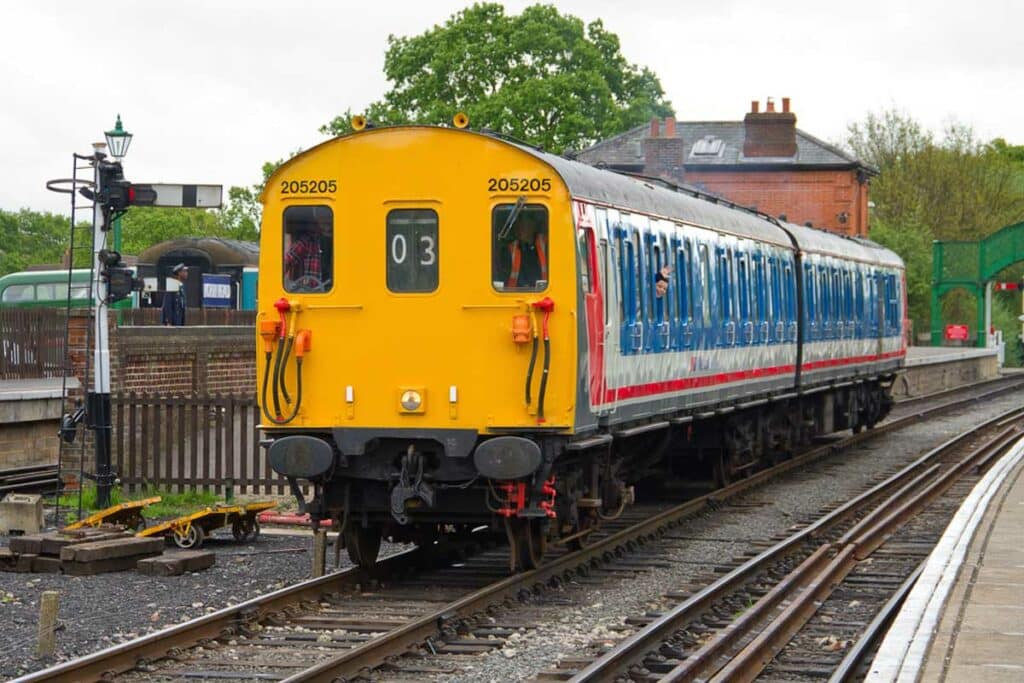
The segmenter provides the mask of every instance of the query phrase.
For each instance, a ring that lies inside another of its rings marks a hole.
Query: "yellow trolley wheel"
[[[195,524],[191,524],[183,531],[175,530],[173,537],[174,542],[179,548],[188,549],[197,548],[201,547],[205,537],[205,534],[201,526]]]

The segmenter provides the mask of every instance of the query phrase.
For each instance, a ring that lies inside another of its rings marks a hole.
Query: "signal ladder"
[[[95,309],[95,246],[94,224],[96,207],[95,200],[79,199],[79,188],[94,186],[95,157],[73,154],[73,169],[70,181],[71,213],[69,245],[67,255],[67,296],[64,330],[64,354],[62,370],[62,416],[58,453],[58,471],[61,489],[71,483],[78,488],[77,504],[70,505],[69,512],[77,506],[77,519],[83,519],[83,503],[84,481],[96,477],[86,468],[88,447],[95,440],[91,425],[86,424],[88,418],[85,400],[93,381],[93,336]],[[87,291],[88,307],[73,306],[76,300],[73,274],[76,264],[89,269]],[[62,527],[61,508],[58,500],[56,511],[56,524]],[[76,364],[81,370],[81,385],[77,383]]]

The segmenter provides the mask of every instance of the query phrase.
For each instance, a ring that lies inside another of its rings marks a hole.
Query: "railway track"
[[[662,614],[587,665],[564,673],[561,678],[575,683],[626,680],[649,681],[751,681],[763,676],[765,680],[848,680],[863,665],[886,618],[875,615],[892,613],[907,590],[918,568],[977,479],[978,474],[1024,434],[1024,410],[1017,408],[945,443],[871,489],[742,564]],[[845,662],[843,654],[863,633],[864,641]]]
[[[502,623],[489,615],[495,606],[508,605],[547,586],[584,577],[588,570],[644,547],[685,518],[710,510],[776,476],[899,427],[1014,388],[1020,384],[976,392],[880,425],[876,430],[825,445],[720,490],[676,506],[656,509],[638,507],[582,550],[571,553],[559,548],[542,568],[507,577],[507,554],[489,538],[469,539],[434,553],[432,558],[413,549],[382,561],[372,577],[354,568],[300,584],[24,677],[18,681],[111,679],[132,680],[174,680],[206,678],[221,680],[332,680],[357,677],[384,663],[402,675],[415,677],[416,665],[397,662],[396,656],[416,647],[441,654],[482,652],[502,645],[520,623]],[[657,566],[657,554],[646,553],[632,563]]]

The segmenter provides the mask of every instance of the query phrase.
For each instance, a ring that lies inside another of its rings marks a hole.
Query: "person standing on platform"
[[[171,272],[180,284],[176,292],[166,292],[163,299],[161,313],[161,323],[166,326],[184,326],[186,309],[185,284],[188,278],[188,269],[184,263],[180,263],[172,268]]]

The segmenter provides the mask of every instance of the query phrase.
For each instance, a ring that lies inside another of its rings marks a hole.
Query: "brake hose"
[[[529,406],[532,400],[531,395],[531,390],[532,380],[538,349],[538,336],[536,318],[535,313],[531,310],[532,349],[526,377],[525,390],[525,397],[526,405]]]
[[[544,422],[544,401],[546,393],[546,388],[550,367],[550,345],[549,322],[550,315],[554,308],[554,301],[549,297],[544,297],[543,299],[533,304],[533,309],[544,311],[543,325],[544,361],[538,399],[537,419],[539,423]]]

